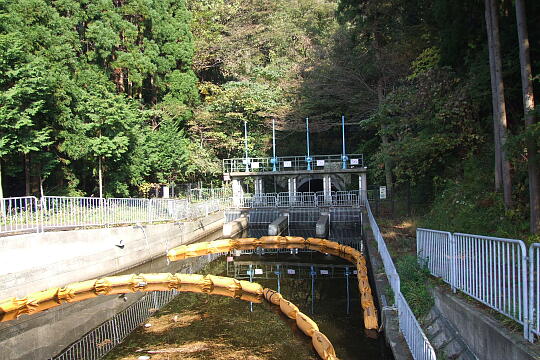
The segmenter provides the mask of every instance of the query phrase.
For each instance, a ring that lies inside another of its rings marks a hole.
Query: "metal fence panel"
[[[41,220],[43,229],[54,228],[94,226],[106,225],[108,216],[106,206],[107,200],[103,198],[83,197],[44,196],[41,200]]]
[[[527,287],[527,266],[526,249],[524,243],[519,240],[498,238],[467,234],[453,233],[456,245],[456,282],[455,287],[484,304],[524,325],[525,334],[528,334]]]
[[[0,233],[9,233],[23,231],[34,231],[39,232],[40,226],[38,210],[38,202],[36,198],[32,196],[26,197],[17,197],[0,199]]]
[[[540,337],[540,243],[533,243],[529,249],[529,276],[528,299],[529,310],[528,317],[530,321],[530,333],[528,336],[529,341],[534,341],[534,334]]]
[[[111,198],[107,199],[108,203],[108,224],[126,224],[142,222],[147,222],[148,217],[149,201],[148,199],[124,198]]]
[[[422,263],[428,267],[432,275],[440,277],[450,284],[455,292],[456,260],[456,247],[451,233],[442,231],[418,228],[416,232],[417,246],[417,257],[421,259]]]
[[[446,232],[424,229],[417,229],[417,250],[419,259],[424,260],[432,275],[440,277],[455,289],[458,289],[482,303],[523,325],[524,329],[524,337],[532,340],[529,330],[529,318],[535,318],[538,296],[534,297],[534,278],[537,274],[537,270],[533,265],[537,254],[534,246],[529,250],[531,258],[527,259],[527,251],[524,243],[520,240],[500,238],[460,233],[451,234]],[[528,266],[531,273],[529,279],[527,276]],[[532,321],[534,332],[535,321]]]
[[[436,360],[437,358],[434,350],[432,346],[423,331],[410,307],[401,292],[396,294],[396,305],[398,309],[399,317],[399,323],[400,329],[415,360]]]

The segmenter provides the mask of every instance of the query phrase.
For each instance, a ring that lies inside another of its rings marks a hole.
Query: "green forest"
[[[429,226],[454,230],[522,237],[540,231],[539,157],[540,127],[533,94],[538,94],[540,66],[540,2],[519,0],[139,0],[0,0],[0,197],[31,195],[108,196],[146,196],[154,184],[201,182],[206,185],[221,185],[221,159],[243,156],[243,121],[249,125],[249,156],[270,156],[273,118],[277,122],[277,156],[305,154],[305,117],[310,117],[314,154],[340,154],[341,115],[346,116],[347,152],[364,154],[369,172],[368,183],[387,186],[393,197],[409,195]]]

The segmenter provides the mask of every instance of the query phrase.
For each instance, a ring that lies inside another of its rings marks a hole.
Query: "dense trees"
[[[183,181],[197,178],[196,168],[205,165],[193,161],[191,145],[181,128],[192,116],[193,108],[198,102],[197,79],[191,68],[194,50],[191,29],[191,16],[183,1],[121,0],[91,2],[35,0],[1,0],[0,6],[0,155],[5,188],[8,195],[36,194],[44,183],[47,193],[126,195],[136,192],[137,186],[147,181]],[[20,186],[22,178],[26,186]]]
[[[369,2],[341,0],[339,11],[344,23],[352,27],[356,45],[376,53],[382,42],[385,50],[371,60],[377,66],[400,58],[404,67],[392,66],[398,73],[384,81],[390,89],[384,93],[383,100],[366,112],[367,118],[363,123],[378,133],[381,145],[372,160],[386,170],[390,162],[398,186],[405,183],[421,184],[422,193],[436,195],[436,202],[445,203],[446,211],[461,211],[459,205],[451,205],[440,196],[449,196],[445,189],[453,188],[451,196],[454,204],[469,203],[477,210],[480,219],[484,207],[498,207],[498,202],[504,200],[506,211],[489,221],[497,227],[501,218],[511,218],[524,229],[529,206],[531,213],[531,229],[535,228],[536,192],[538,172],[536,166],[539,137],[532,135],[536,126],[533,100],[534,72],[538,65],[539,35],[537,28],[531,36],[530,47],[526,37],[526,21],[532,24],[538,21],[540,10],[536,3],[516,1],[517,13],[512,2],[502,2],[497,0],[473,1],[458,1],[438,0],[430,2],[407,0]],[[485,161],[490,158],[495,158],[495,182],[478,184],[477,179],[485,179]],[[374,88],[385,74],[375,67],[367,82]],[[527,132],[523,128],[520,94],[523,93]],[[375,37],[374,28],[385,36],[378,42],[364,40]],[[503,197],[491,196],[490,189],[503,190]],[[523,84],[523,91],[518,87],[520,71],[520,52]],[[390,13],[392,21],[379,22]],[[525,51],[530,51],[531,62],[527,62]],[[403,47],[409,51],[391,51]],[[493,113],[493,122],[485,121]]]
[[[134,195],[151,183],[220,180],[220,158],[243,155],[243,121],[250,129],[249,145],[252,156],[269,154],[272,118],[278,125],[278,155],[304,153],[304,117],[310,116],[315,153],[339,153],[339,117],[346,115],[348,150],[367,154],[371,184],[384,183],[398,195],[407,183],[417,187],[421,202],[441,204],[455,212],[464,201],[471,209],[519,224],[521,231],[527,217],[531,218],[530,230],[537,230],[540,222],[539,129],[534,99],[540,54],[540,28],[532,26],[540,20],[539,2],[484,0],[272,0],[109,0],[86,2],[70,0],[0,0],[0,179],[5,195],[52,193],[99,195]]]

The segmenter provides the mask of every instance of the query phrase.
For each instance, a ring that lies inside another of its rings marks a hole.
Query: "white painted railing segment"
[[[493,309],[523,325],[524,329],[524,337],[533,340],[529,331],[530,319],[536,313],[534,307],[538,307],[537,301],[538,297],[531,298],[534,294],[534,276],[528,277],[526,272],[537,273],[539,268],[534,266],[533,256],[527,259],[527,251],[524,242],[520,240],[491,237],[459,233],[450,233],[424,229],[417,229],[417,250],[419,258],[426,264],[432,275],[440,277],[455,289],[459,290]],[[536,255],[537,245],[533,245],[530,250],[531,255]]]
[[[540,337],[540,243],[533,243],[529,249],[529,275],[528,298],[529,311],[528,316],[530,323],[530,329],[529,340],[533,342],[534,334]]]
[[[276,193],[250,194],[244,194],[239,200],[239,208],[246,208],[289,207],[305,208],[326,207],[358,207],[364,204],[365,192],[361,191],[340,191],[331,193],[325,196],[323,192],[304,192],[290,193],[286,192]]]
[[[370,225],[377,243],[379,253],[382,259],[386,274],[392,289],[395,301],[395,305],[398,311],[399,327],[415,360],[436,360],[437,358],[434,350],[418,322],[414,314],[400,290],[400,279],[383,237],[377,224],[370,207],[369,202],[365,201]]]
[[[437,359],[433,348],[418,322],[406,300],[400,291],[396,296],[396,304],[399,314],[399,324],[408,346],[415,360],[433,360]]]
[[[188,220],[206,216],[212,213],[231,207],[231,199],[225,198],[218,198],[196,203],[191,203],[184,199],[151,199],[129,198],[109,198],[46,196],[38,200],[34,197],[6,198],[0,200],[0,234],[9,234],[32,231],[40,232],[44,230],[80,227],[97,227],[115,225]]]
[[[525,245],[522,241],[465,234],[454,234],[456,249],[456,267],[457,271],[455,287],[488,306],[524,325],[526,334],[528,325],[527,304],[527,262]]]
[[[451,233],[447,232],[418,228],[416,232],[417,244],[417,254],[418,258],[423,260],[423,264],[428,267],[433,275],[440,277],[450,284],[455,284],[456,268],[456,263],[454,260],[456,256],[456,250]],[[454,292],[456,288],[452,285]]]
[[[37,198],[32,196],[26,197],[16,197],[0,199],[0,233],[7,233],[23,231],[39,231],[39,219]]]

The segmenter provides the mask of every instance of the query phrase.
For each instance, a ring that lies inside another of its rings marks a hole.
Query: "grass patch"
[[[434,304],[434,300],[429,290],[430,282],[430,275],[429,270],[418,263],[416,256],[412,255],[407,255],[398,259],[396,263],[396,267],[401,279],[401,291],[409,304],[411,309],[417,318],[427,315]]]

